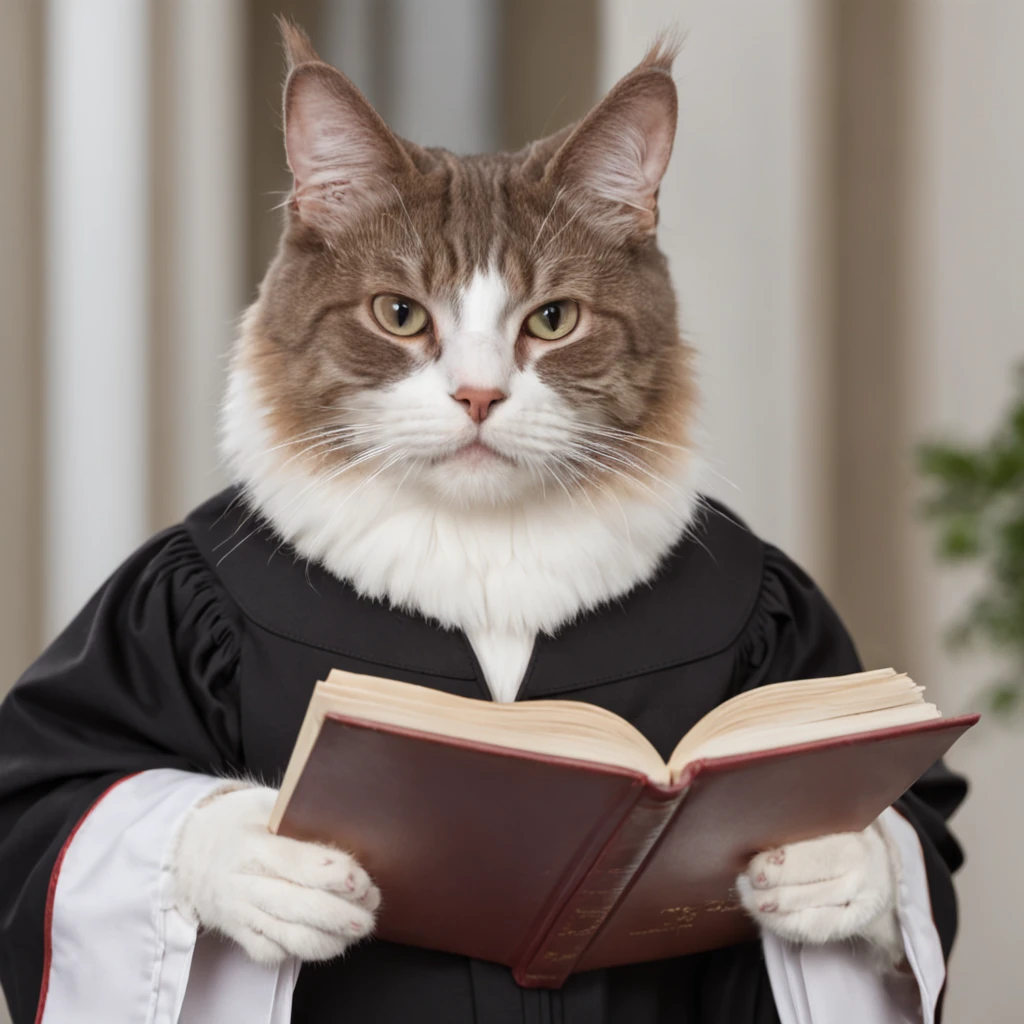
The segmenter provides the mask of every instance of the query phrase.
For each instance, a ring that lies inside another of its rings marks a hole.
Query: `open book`
[[[379,937],[493,960],[512,967],[521,985],[554,987],[574,971],[691,953],[750,938],[753,929],[732,896],[733,880],[756,850],[823,834],[862,829],[906,790],[976,719],[943,719],[912,679],[888,669],[842,677],[781,683],[740,694],[711,711],[680,740],[667,763],[635,728],[608,710],[574,700],[494,704],[395,681],[335,671],[315,688],[270,822],[273,832],[332,843],[355,854],[383,889]]]

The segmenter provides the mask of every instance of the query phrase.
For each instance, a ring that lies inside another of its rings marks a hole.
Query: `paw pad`
[[[774,865],[782,865],[785,861],[785,849],[778,849],[768,854],[767,858],[768,862]]]
[[[349,874],[345,880],[345,886],[347,891],[352,892],[356,889],[356,882],[355,878],[353,874]]]
[[[774,912],[778,910],[778,903],[775,901],[768,901],[759,905],[759,909],[761,912],[768,913]]]
[[[768,881],[766,873],[762,871],[757,875],[756,879],[756,883],[761,886],[767,886]]]

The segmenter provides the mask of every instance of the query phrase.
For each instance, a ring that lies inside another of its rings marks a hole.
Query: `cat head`
[[[319,59],[300,30],[283,25],[289,70],[284,92],[284,143],[293,179],[280,246],[247,319],[233,361],[233,392],[260,423],[247,425],[237,413],[227,418],[227,449],[238,465],[245,443],[237,434],[258,427],[266,462],[247,461],[243,476],[299,468],[313,481],[374,478],[456,508],[501,506],[644,488],[683,462],[695,394],[688,350],[679,337],[674,292],[656,237],[658,189],[672,150],[677,110],[670,46],[658,45],[581,121],[516,153],[464,156],[413,144],[394,134],[349,79]]]

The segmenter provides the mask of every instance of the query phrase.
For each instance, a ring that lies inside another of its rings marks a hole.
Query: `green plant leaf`
[[[920,446],[918,458],[921,470],[924,474],[949,483],[972,484],[979,482],[983,476],[981,463],[977,456],[968,450],[944,445],[927,444]]]
[[[962,513],[949,518],[940,536],[940,544],[939,548],[941,556],[950,560],[961,560],[977,556],[982,548],[977,517],[966,513]]]
[[[988,702],[991,709],[994,713],[1003,716],[1007,716],[1020,709],[1024,692],[1019,684],[1004,683],[993,686],[989,691]]]
[[[946,644],[952,649],[983,646],[1008,658],[1019,667],[1019,677],[993,685],[986,694],[991,710],[1004,716],[1024,708],[1024,362],[1017,368],[1017,393],[1002,422],[988,440],[976,446],[948,443],[925,443],[917,449],[918,466],[930,489],[921,506],[923,516],[935,522],[938,557],[947,562],[979,561],[984,567],[985,583],[963,617],[946,631]]]

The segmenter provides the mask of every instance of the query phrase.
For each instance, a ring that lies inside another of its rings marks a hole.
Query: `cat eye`
[[[424,307],[413,300],[395,294],[383,294],[375,297],[371,303],[374,316],[380,326],[389,333],[401,337],[410,337],[422,333],[429,324],[429,315]]]
[[[545,303],[528,316],[523,327],[527,334],[540,340],[553,341],[562,339],[574,329],[579,319],[579,304],[573,300],[565,299]]]

